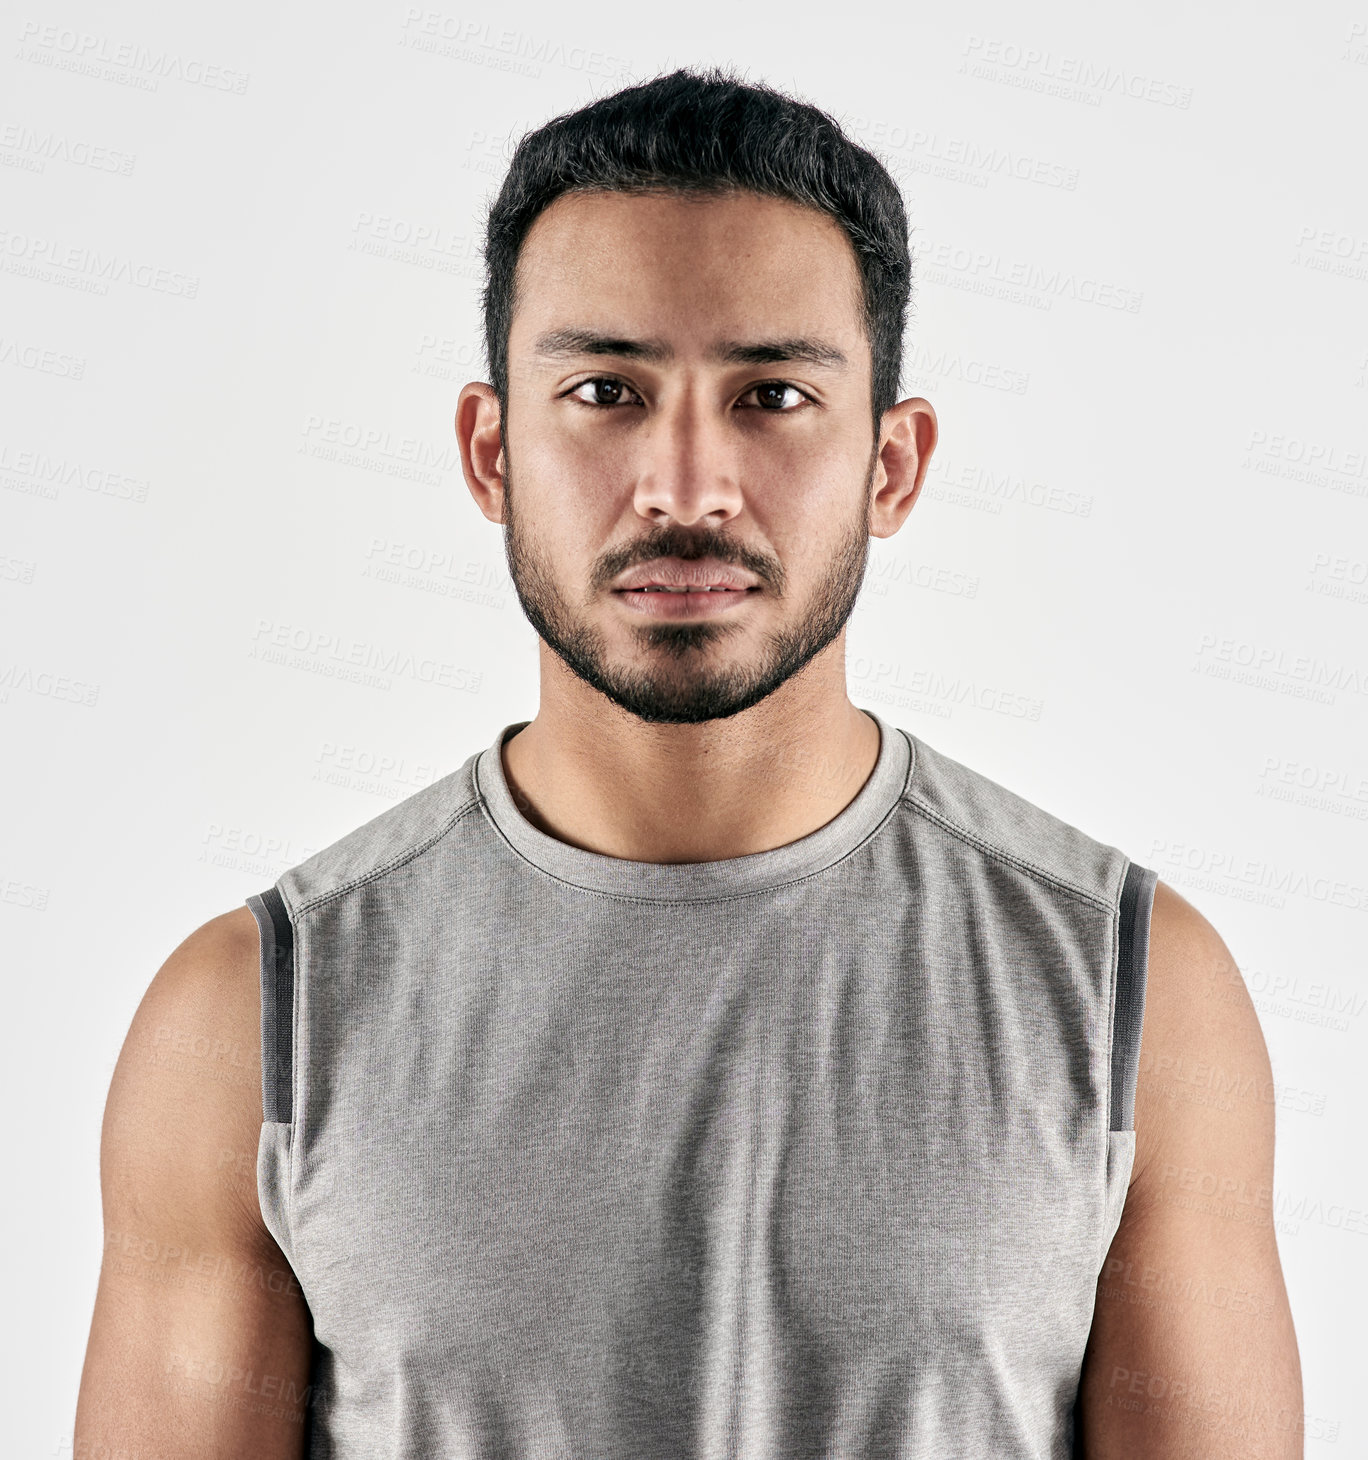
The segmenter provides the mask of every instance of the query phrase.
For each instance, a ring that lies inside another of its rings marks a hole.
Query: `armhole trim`
[[[294,953],[293,929],[284,901],[274,886],[261,893],[248,896],[246,900],[260,931],[261,1049],[263,1122],[289,1124],[292,1120]]]
[[[1137,1082],[1145,1000],[1151,910],[1158,872],[1131,862],[1126,871],[1120,898],[1116,984],[1111,1049],[1110,1131],[1130,1131],[1134,1129],[1134,1098]]]

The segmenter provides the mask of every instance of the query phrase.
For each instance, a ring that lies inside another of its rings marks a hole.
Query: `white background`
[[[505,4],[478,9],[256,4],[7,7],[0,99],[0,713],[6,786],[0,873],[9,1119],[3,1451],[21,1457],[67,1454],[101,1251],[97,1142],[108,1081],[134,1009],[158,965],[192,929],[536,713],[535,641],[506,578],[500,529],[481,517],[462,482],[450,419],[460,385],[485,376],[478,327],[480,225],[512,137],[617,86],[683,63],[722,62],[823,105],[895,172],[907,196],[918,263],[904,390],[933,400],[943,432],[924,494],[898,538],[878,543],[849,635],[850,697],[1155,869],[1210,918],[1233,951],[1262,1016],[1279,1105],[1275,1218],[1304,1364],[1308,1455],[1368,1454],[1361,1390],[1368,1222],[1362,1115],[1368,918],[1368,213],[1361,162],[1368,125],[1368,5],[1164,7],[820,6]]]

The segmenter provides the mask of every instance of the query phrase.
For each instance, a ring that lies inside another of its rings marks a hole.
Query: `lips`
[[[663,559],[629,572],[614,587],[615,592],[663,591],[685,594],[711,591],[728,592],[742,592],[760,586],[755,579],[713,559],[686,561],[679,559]]]
[[[628,612],[653,620],[672,621],[698,618],[720,619],[739,612],[751,597],[760,592],[760,588],[727,589],[647,587],[642,589],[619,590],[614,594]]]
[[[669,593],[681,595],[693,592],[726,593],[744,592],[749,590],[723,587],[719,586],[695,587],[673,587],[662,585],[649,584],[638,588],[617,590],[625,592],[642,592]]]

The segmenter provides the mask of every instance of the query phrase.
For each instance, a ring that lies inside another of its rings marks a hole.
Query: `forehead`
[[[737,189],[724,195],[592,192],[562,194],[537,217],[520,250],[510,352],[526,346],[536,332],[569,324],[703,336],[757,331],[839,336],[841,345],[856,355],[865,336],[860,274],[851,242],[834,217],[791,201]]]

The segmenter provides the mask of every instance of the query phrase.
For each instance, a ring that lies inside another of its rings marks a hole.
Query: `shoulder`
[[[167,957],[145,990],[133,1016],[111,1079],[101,1133],[101,1173],[107,1206],[127,1195],[140,1215],[170,1218],[191,1213],[208,1226],[258,1236],[265,1233],[256,1192],[256,1155],[262,1119],[260,1032],[259,935],[253,914],[245,906],[214,917],[187,936]]]
[[[1001,782],[929,745],[924,739],[904,730],[913,748],[902,804],[957,842],[973,859],[1012,867],[1034,880],[1107,913],[1116,905],[1129,860],[1123,852]]]
[[[1160,880],[1154,890],[1139,1077],[1136,1089],[1134,1167],[1121,1218],[1099,1273],[1093,1322],[1079,1384],[1078,1434],[1087,1455],[1217,1455],[1302,1456],[1303,1395],[1296,1335],[1277,1246],[1273,1196],[1274,1116],[1269,1059],[1256,1011],[1228,948],[1209,920]]]
[[[1180,1192],[1190,1194],[1206,1183],[1202,1173],[1238,1169],[1246,1180],[1271,1187],[1275,1111],[1270,1060],[1259,1019],[1243,977],[1226,943],[1208,919],[1161,879],[1155,885],[1151,917],[1139,1066],[1135,1096],[1136,1150],[1130,1190],[1144,1200],[1177,1200]]]
[[[260,942],[256,920],[247,906],[240,906],[208,920],[176,945],[152,978],[135,1013],[124,1052],[133,1044],[160,1053],[159,1067],[197,1072],[221,1063],[235,1072],[233,1078],[216,1082],[246,1088],[253,1077],[259,1082],[259,997]],[[198,1059],[208,1063],[195,1065],[184,1062]]]

